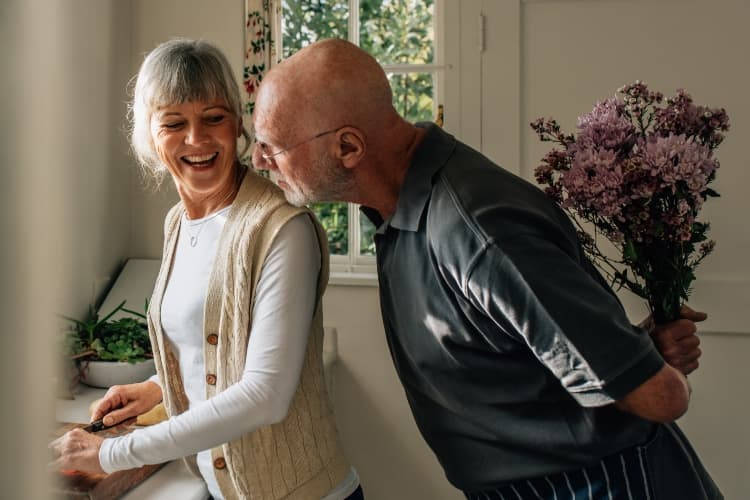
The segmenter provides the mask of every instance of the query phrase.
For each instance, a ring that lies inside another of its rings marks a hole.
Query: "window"
[[[409,121],[433,121],[438,113],[444,71],[439,50],[441,0],[283,0],[282,5],[281,28],[282,36],[280,52],[285,58],[314,41],[324,38],[343,38],[355,43],[371,54],[384,66],[393,90],[395,108]],[[321,221],[328,234],[332,273],[373,273],[375,249],[373,240],[374,228],[367,218],[361,215],[357,205],[344,203],[316,203],[311,207]]]

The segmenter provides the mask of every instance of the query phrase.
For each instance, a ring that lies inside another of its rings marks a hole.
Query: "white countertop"
[[[209,496],[204,482],[190,473],[180,459],[167,464],[139,485],[120,498],[124,500],[207,500]],[[96,399],[103,397],[107,390],[94,388],[79,384],[73,391],[74,400],[58,399],[56,407],[56,418],[58,422],[88,423],[90,419],[88,409],[90,404]]]

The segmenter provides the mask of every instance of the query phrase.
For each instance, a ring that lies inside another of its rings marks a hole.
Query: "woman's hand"
[[[49,445],[55,460],[49,465],[57,471],[72,470],[90,473],[100,474],[104,473],[99,460],[99,451],[103,438],[79,429],[75,429],[70,431],[54,441]]]
[[[648,330],[657,348],[666,362],[684,374],[687,375],[697,369],[699,365],[699,359],[702,353],[699,347],[700,341],[696,333],[697,329],[695,323],[705,320],[708,316],[704,313],[695,311],[683,304],[680,311],[681,318],[677,320],[661,325],[655,325],[649,316],[641,325]]]
[[[162,401],[163,395],[159,385],[150,381],[145,382],[111,387],[92,412],[92,421],[102,418],[104,425],[111,426],[128,419],[143,414],[150,410],[157,404]]]

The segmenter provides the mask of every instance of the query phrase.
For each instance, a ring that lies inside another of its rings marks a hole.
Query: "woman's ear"
[[[366,152],[366,144],[364,134],[358,128],[347,126],[339,130],[337,134],[337,149],[336,153],[345,168],[354,168],[362,159]]]

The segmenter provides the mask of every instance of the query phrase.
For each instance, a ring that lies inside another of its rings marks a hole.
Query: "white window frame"
[[[432,73],[434,82],[433,97],[433,117],[438,115],[438,106],[442,104],[446,110],[458,109],[457,101],[459,93],[457,88],[447,93],[446,83],[457,87],[458,79],[456,75],[448,76],[449,71],[454,66],[446,61],[446,49],[451,43],[458,44],[458,27],[454,23],[446,24],[447,10],[457,11],[459,3],[446,0],[434,0],[434,63],[401,65],[397,64],[384,64],[383,68],[386,73]],[[331,285],[363,285],[368,286],[377,285],[376,256],[361,255],[360,220],[359,204],[348,203],[348,255],[330,255]],[[348,40],[359,46],[360,0],[349,0]],[[279,54],[283,53],[283,47],[279,47]]]

